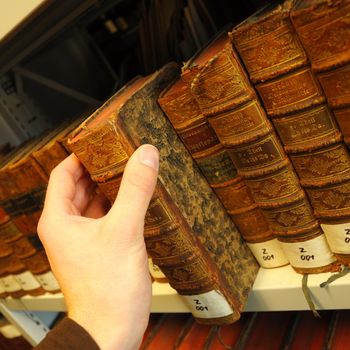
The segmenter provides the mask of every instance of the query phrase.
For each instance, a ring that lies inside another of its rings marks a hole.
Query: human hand
[[[75,155],[71,155],[52,171],[47,191],[44,208],[38,227],[38,233],[46,250],[52,269],[60,285],[64,295],[69,317],[86,329],[102,350],[109,349],[137,349],[140,343],[148,322],[151,299],[151,282],[149,274],[146,249],[143,236],[145,215],[157,181],[159,154],[154,146],[144,145],[135,151],[128,161],[116,201],[108,212],[107,199],[102,195],[97,195],[95,191],[96,187]]]

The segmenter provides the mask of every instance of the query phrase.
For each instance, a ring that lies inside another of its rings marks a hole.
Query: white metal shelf
[[[260,269],[245,307],[244,311],[272,311],[295,310],[308,310],[309,308],[302,291],[302,275],[298,274],[289,266],[273,269]],[[309,276],[308,286],[317,309],[350,309],[350,298],[348,297],[350,289],[350,275],[345,276],[335,281],[326,288],[320,288],[320,284],[328,279],[333,274],[329,273],[323,273]],[[10,298],[3,299],[4,305],[13,310],[57,311],[64,311],[66,310],[62,294],[47,294],[37,297],[25,296],[18,300]],[[189,312],[189,309],[181,297],[168,284],[155,282],[153,285],[153,296],[151,312]]]

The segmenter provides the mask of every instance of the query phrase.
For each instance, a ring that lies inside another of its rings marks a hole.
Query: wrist
[[[135,325],[130,322],[122,315],[120,315],[120,320],[110,320],[102,311],[100,315],[90,315],[73,312],[69,312],[67,316],[85,329],[85,330],[97,344],[101,350],[113,350],[117,349],[130,350],[135,350],[139,348],[143,337],[144,332],[147,326],[147,322],[146,321],[144,327],[139,323]]]

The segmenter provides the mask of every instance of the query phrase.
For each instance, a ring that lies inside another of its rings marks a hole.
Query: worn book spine
[[[333,233],[336,227],[329,224],[341,222],[346,225],[350,220],[350,157],[332,112],[327,105],[325,96],[319,83],[308,61],[307,56],[291,23],[290,14],[294,4],[295,0],[287,0],[281,4],[269,7],[264,11],[256,14],[235,28],[231,34],[232,40],[249,72],[250,78],[253,81],[268,114],[300,179],[300,183],[307,193],[314,211],[314,215],[321,223],[331,249],[342,263],[350,264],[350,246],[347,242],[347,235],[345,229],[340,229],[338,234]],[[269,52],[264,48],[269,47]]]
[[[22,222],[26,222],[26,215],[19,215],[19,211],[17,207],[10,198],[6,198],[10,190],[12,194],[16,193],[18,194],[16,185],[13,181],[7,191],[4,183],[0,181],[0,185],[2,198],[1,198],[8,215],[6,220],[0,226],[0,240],[11,248],[11,255],[2,260],[3,267],[6,272],[4,283],[5,289],[8,294],[14,297],[19,297],[25,294],[36,296],[44,293],[44,290],[35,278],[29,268],[20,258],[17,254],[19,247],[25,245],[28,249],[27,240],[23,235],[18,226],[15,226],[16,218],[20,217]],[[32,254],[32,249],[29,249],[29,254]],[[9,181],[7,181],[5,185],[9,185]],[[3,176],[5,174],[1,172]]]
[[[334,257],[330,251],[324,235],[313,214],[312,209],[303,190],[299,184],[299,180],[264,110],[255,93],[238,57],[231,44],[227,43],[225,47],[205,63],[192,82],[191,89],[203,113],[207,118],[230,156],[239,173],[245,180],[253,195],[254,199],[266,216],[272,231],[277,234],[282,244],[286,256],[295,270],[302,273],[317,273],[323,271],[329,271],[338,268]],[[296,242],[299,236],[301,239],[300,246]],[[301,254],[300,247],[306,253]]]
[[[41,252],[45,255],[44,250],[37,235],[36,229],[42,210],[48,177],[46,175],[33,158],[29,155],[19,159],[8,165],[5,169],[1,169],[1,173],[5,175],[10,174],[11,182],[11,191],[7,194],[12,197],[7,198],[13,203],[14,210],[10,211],[11,220],[9,220],[0,232],[6,243],[10,244],[16,257],[28,269],[27,273],[22,273],[17,280],[24,285],[24,290],[31,295],[39,295],[45,292],[56,292],[60,290],[51,271],[46,271],[49,264],[44,261],[44,268],[50,280],[55,287],[47,287],[47,283],[44,283],[36,276],[37,268],[32,268],[33,264],[29,261],[32,259],[37,260],[36,256]],[[7,179],[6,183],[1,182],[0,187],[5,184],[9,184]]]
[[[235,224],[261,266],[267,268],[282,266],[288,264],[288,260],[286,259],[278,241],[270,229],[267,220],[254,201],[249,189],[242,178],[237,173],[232,161],[223,147],[211,126],[205,118],[191,93],[190,86],[181,79],[177,78],[175,84],[172,82],[161,95],[158,101],[160,105],[200,169],[226,209],[232,220]]]
[[[158,96],[164,89],[179,73],[179,67],[175,64],[168,64],[150,77],[136,80],[117,93],[89,118],[73,133],[68,143],[71,150],[77,155],[101,190],[111,201],[115,199],[125,165],[132,152],[142,143],[154,144],[159,150],[161,158],[159,180],[145,219],[145,240],[148,253],[165,274],[171,284],[184,298],[198,322],[214,324],[231,323],[239,318],[258,269],[258,265],[216,196],[195,165],[191,157],[157,103]]]

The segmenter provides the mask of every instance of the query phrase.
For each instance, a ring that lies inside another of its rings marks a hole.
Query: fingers
[[[88,218],[93,218],[95,219],[103,217],[107,213],[111,206],[109,201],[105,196],[104,194],[100,193],[96,194],[88,205],[83,215]]]
[[[136,150],[129,160],[126,166],[120,187],[116,201],[107,215],[109,225],[113,227],[118,223],[118,227],[123,227],[126,235],[126,230],[131,234],[141,230],[143,232],[144,221],[145,215],[157,181],[159,162],[159,152],[153,145],[143,145]]]
[[[84,175],[86,171],[76,156],[72,154],[63,161],[51,172],[46,195],[44,207],[44,211],[55,213],[55,215],[60,214],[78,214],[72,212],[75,208],[73,203],[76,191],[76,185],[80,178]]]

